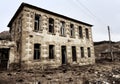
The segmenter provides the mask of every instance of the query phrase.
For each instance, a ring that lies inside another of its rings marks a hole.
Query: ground
[[[68,65],[66,66],[62,66],[58,68],[54,69],[50,69],[50,68],[45,70],[41,70],[37,69],[37,70],[19,71],[21,70],[15,71],[0,71],[0,84],[120,84],[120,62],[100,62],[93,65],[80,66],[76,66],[72,67]]]

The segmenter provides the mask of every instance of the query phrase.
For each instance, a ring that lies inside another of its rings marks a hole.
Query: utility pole
[[[111,39],[110,28],[108,25],[108,29],[109,41],[109,54],[111,58],[112,62],[114,59],[112,49]]]

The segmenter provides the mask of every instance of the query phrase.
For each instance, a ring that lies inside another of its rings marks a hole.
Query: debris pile
[[[119,84],[120,82],[120,63],[116,62],[117,63],[105,62],[107,63],[91,65],[81,66],[62,66],[58,68],[52,69],[40,70],[36,70],[20,71],[1,71],[0,74],[0,84],[17,84],[15,83],[22,84],[34,84],[32,83],[39,84],[70,84],[68,83],[73,84]]]

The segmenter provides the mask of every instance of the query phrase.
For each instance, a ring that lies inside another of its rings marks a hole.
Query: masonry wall
[[[32,9],[25,7],[24,7],[23,11],[22,11],[13,23],[12,29],[11,32],[13,40],[17,43],[18,41],[19,43],[19,49],[15,48],[16,52],[15,50],[17,56],[16,59],[17,61],[22,63],[22,67],[28,68],[39,67],[43,66],[43,67],[47,66],[51,66],[56,67],[61,65],[62,64],[61,51],[61,46],[66,46],[67,52],[67,62],[72,65],[76,64],[81,65],[92,64],[95,62],[94,51],[92,35],[92,31],[90,27],[82,24],[67,20],[63,18],[59,17],[49,14],[33,9]],[[41,56],[39,60],[35,60],[33,59],[34,51],[34,44],[37,43],[41,44]],[[40,31],[34,31],[34,20],[35,14],[39,14],[41,17]],[[53,18],[55,23],[54,27],[55,29],[55,33],[54,34],[50,34],[48,31],[48,20],[49,18]],[[49,45],[54,45],[55,47],[55,58],[50,60],[49,57]],[[60,21],[64,21],[65,23],[65,33],[66,35],[64,37],[60,35]],[[72,52],[71,48],[72,46],[76,46],[76,49],[77,61],[75,62],[72,61]],[[74,24],[75,30],[75,37],[71,38],[70,35],[70,23]],[[78,32],[78,26],[81,26],[83,31],[83,38],[80,38]],[[83,59],[81,56],[80,51],[80,47],[84,47],[84,53],[85,55]],[[85,29],[86,28],[87,28],[89,32],[89,39],[86,38]],[[91,57],[88,57],[88,55],[87,48],[90,47],[91,51]],[[21,18],[21,22],[19,26],[19,24],[15,27],[16,22],[18,23],[18,19]]]
[[[14,55],[14,46],[15,46],[15,43],[13,41],[7,41],[7,40],[0,40],[0,48],[2,50],[3,49],[3,50],[8,50],[8,51],[4,51],[0,53],[1,54],[6,52],[6,54],[4,54],[4,56],[1,57],[2,59],[0,59],[1,63],[3,62],[1,60],[3,60],[3,59],[6,60],[5,62],[7,61],[7,69],[10,69],[12,66],[13,63],[15,63],[15,60],[14,60],[15,59],[15,55]],[[6,56],[8,52],[8,56]],[[2,65],[4,65],[4,61]],[[8,57],[7,59],[6,57]],[[4,66],[3,68],[5,68]],[[3,58],[2,57],[3,57]],[[7,60],[8,59],[8,60]]]

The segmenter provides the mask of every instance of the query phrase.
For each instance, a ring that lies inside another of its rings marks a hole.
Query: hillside
[[[96,56],[96,59],[100,59],[100,57],[103,57],[101,55],[102,52],[104,54],[109,52],[109,46],[110,46],[109,44],[109,41],[94,42],[94,48],[95,48],[95,56]],[[120,51],[120,42],[111,42],[111,46],[112,46],[112,52],[113,52],[113,54],[115,56],[117,55],[117,57],[119,57],[120,60],[120,54],[119,51]],[[117,53],[117,54],[116,53]],[[119,55],[119,56],[118,56]]]
[[[0,40],[11,40],[9,31],[2,31],[4,32],[0,32]]]

